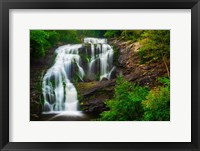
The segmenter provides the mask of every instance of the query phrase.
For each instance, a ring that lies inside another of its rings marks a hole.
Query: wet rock
[[[81,105],[80,106],[81,110],[82,110],[87,113],[96,114],[94,115],[98,114],[102,113],[102,112],[107,110],[105,103],[105,101],[111,98],[112,97],[114,97],[109,95],[111,94],[108,94],[108,91],[103,94],[100,94],[100,90],[98,93],[97,90],[95,94],[94,92],[92,95],[86,97],[81,101]]]
[[[104,79],[103,77],[101,81],[108,81],[108,79],[104,77]]]
[[[114,93],[114,90],[115,80],[107,80],[105,81],[101,81],[85,82],[79,83],[76,88],[80,96],[82,96],[80,100],[79,98],[80,104],[80,108],[85,112],[93,114],[99,114],[107,109],[105,105],[105,101],[112,98]]]

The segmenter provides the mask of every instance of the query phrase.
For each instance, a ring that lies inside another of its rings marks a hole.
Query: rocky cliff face
[[[120,74],[124,75],[127,80],[130,81],[139,83],[141,85],[146,85],[151,87],[155,86],[156,82],[156,78],[162,76],[167,76],[167,71],[164,63],[161,59],[161,61],[155,61],[147,62],[143,64],[141,64],[140,58],[138,52],[141,46],[139,42],[131,43],[131,41],[127,41],[125,42],[117,40],[114,40],[110,43],[115,46],[119,49],[119,56],[118,60],[119,64],[118,69],[118,74]],[[168,59],[167,64],[169,67],[169,61]]]

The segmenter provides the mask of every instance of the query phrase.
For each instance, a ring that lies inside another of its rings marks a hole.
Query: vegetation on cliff
[[[106,32],[103,30],[97,30],[99,31],[93,30],[30,30],[30,49],[31,57],[35,58],[36,59],[44,57],[47,51],[52,47],[53,47],[59,43],[66,44],[73,44],[80,43],[82,39],[86,36],[93,37],[103,37],[103,34]]]
[[[158,80],[160,81],[161,85],[157,87],[150,90],[150,88],[148,87],[143,87],[127,81],[123,77],[119,76],[117,79],[117,83],[115,89],[114,97],[110,100],[106,100],[106,105],[109,109],[108,111],[104,111],[101,115],[101,116],[100,120],[111,121],[145,121],[143,120],[152,121],[166,121],[170,120],[170,98],[169,79],[167,78],[159,78]]]

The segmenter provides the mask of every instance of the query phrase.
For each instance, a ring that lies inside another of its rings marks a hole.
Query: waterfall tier
[[[44,112],[65,111],[72,111],[70,112],[78,111],[78,107],[77,92],[73,82],[84,81],[90,81],[97,80],[108,79],[108,80],[112,78],[112,74],[115,69],[113,65],[113,56],[114,52],[111,46],[108,44],[106,39],[92,38],[85,38],[83,44],[75,44],[71,45],[71,44],[58,47],[55,51],[56,55],[55,62],[53,66],[49,69],[47,71],[43,78],[43,87],[44,105],[43,110]]]

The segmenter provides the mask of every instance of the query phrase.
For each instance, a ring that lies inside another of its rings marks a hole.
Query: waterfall
[[[71,44],[65,45],[58,47],[55,51],[56,55],[55,62],[51,68],[47,70],[47,71],[43,78],[42,88],[43,92],[44,102],[43,111],[46,112],[67,111],[74,112],[78,111],[78,106],[77,91],[73,83],[74,77],[78,77],[78,81],[83,81],[86,77],[90,80],[94,80],[98,74],[99,80],[106,79],[111,79],[111,75],[115,68],[112,64],[113,60],[113,56],[114,52],[111,46],[107,43],[107,39],[91,38],[84,38],[84,44]],[[84,62],[83,58],[81,58],[81,55],[85,55],[87,62]],[[86,44],[90,44],[90,49],[85,46]],[[85,54],[83,50],[85,50]]]

